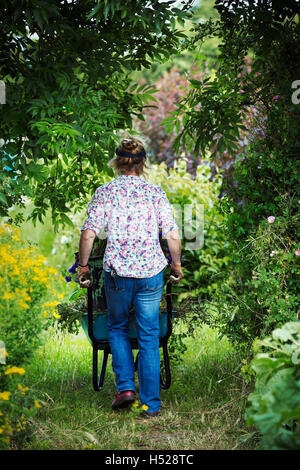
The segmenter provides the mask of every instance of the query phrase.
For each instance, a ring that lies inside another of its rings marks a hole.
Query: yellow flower
[[[59,319],[61,316],[59,314],[55,313],[53,313],[53,316],[57,319]]]
[[[13,431],[13,429],[10,425],[6,425],[6,430],[8,434],[12,435]]]
[[[25,371],[25,369],[14,366],[9,368],[5,371],[6,376],[7,375],[12,374],[17,374],[24,375]]]
[[[3,300],[9,300],[13,298],[15,296],[11,293],[7,292],[5,292],[2,297]]]
[[[51,302],[46,302],[44,305],[45,308],[49,307],[50,308],[55,307],[61,302],[57,301],[53,301]]]
[[[138,407],[138,402],[134,402],[132,406],[135,408]]]
[[[29,389],[28,387],[24,387],[20,384],[18,384],[18,389],[22,392],[20,393],[25,394],[25,392],[29,390]]]
[[[54,268],[50,267],[48,268],[47,269],[47,270],[49,274],[53,274],[56,275],[57,274],[57,270]]]
[[[29,307],[30,306],[23,301],[20,301],[19,303],[20,307],[25,308],[23,309],[28,309]]]
[[[36,408],[41,408],[41,406],[37,400],[35,400],[34,403]]]
[[[10,398],[11,392],[5,391],[7,392],[0,392],[0,400],[9,400]]]
[[[141,408],[145,411],[148,410],[149,407],[147,405],[143,404]]]

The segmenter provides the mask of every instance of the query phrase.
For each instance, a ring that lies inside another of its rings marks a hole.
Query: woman
[[[110,164],[120,176],[96,189],[94,197],[88,206],[87,217],[82,228],[79,249],[79,273],[78,277],[81,287],[87,287],[90,278],[88,262],[94,239],[104,227],[108,238],[103,260],[104,276],[104,286],[107,300],[109,337],[113,368],[116,378],[117,393],[112,404],[113,409],[126,407],[135,402],[134,359],[128,335],[130,306],[134,304],[137,326],[137,337],[139,348],[138,374],[139,380],[139,393],[142,404],[147,406],[146,416],[155,416],[159,413],[161,404],[159,395],[160,375],[159,332],[159,310],[163,287],[163,272],[168,263],[161,249],[159,238],[159,226],[162,231],[162,237],[167,239],[172,259],[171,269],[176,271],[177,277],[172,283],[178,283],[183,277],[180,260],[181,244],[178,228],[173,217],[173,211],[165,193],[158,185],[151,184],[141,177],[146,167],[146,153],[142,142],[138,139],[127,135],[116,150],[116,156]]]

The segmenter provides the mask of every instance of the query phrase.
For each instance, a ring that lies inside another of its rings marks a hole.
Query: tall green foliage
[[[277,0],[273,2],[247,2],[218,0],[215,5],[220,15],[219,19],[197,25],[194,43],[196,47],[199,39],[206,35],[216,36],[220,41],[220,56],[215,76],[203,81],[191,80],[191,90],[179,105],[178,114],[184,114],[184,128],[178,136],[176,148],[181,141],[197,151],[201,149],[203,155],[209,149],[214,151],[213,156],[225,149],[232,150],[237,148],[240,131],[243,130],[243,118],[250,105],[264,104],[268,113],[273,99],[279,94],[286,107],[286,118],[291,123],[299,114],[299,110],[291,101],[292,83],[299,76],[300,68],[298,53],[300,45],[299,36],[300,25],[299,21],[300,5],[294,0],[283,3]],[[252,66],[250,70],[245,67],[245,58],[249,53],[253,56]],[[295,136],[295,129],[292,125],[290,137]]]
[[[300,25],[299,20],[300,7],[297,1],[281,2],[229,2],[218,0],[215,5],[221,17],[213,23],[199,25],[195,40],[203,33],[212,32],[221,40],[219,65],[215,75],[203,81],[191,80],[190,90],[178,106],[174,121],[182,117],[183,127],[176,137],[175,148],[180,144],[194,149],[194,155],[200,150],[214,159],[226,150],[230,154],[237,151],[244,129],[244,121],[250,105],[253,111],[252,127],[256,133],[254,138],[248,138],[246,152],[239,154],[232,177],[224,179],[225,196],[220,200],[219,209],[227,220],[223,227],[225,235],[231,244],[232,262],[229,266],[226,283],[220,283],[214,295],[214,301],[208,306],[209,314],[221,330],[241,345],[250,344],[255,336],[267,334],[276,326],[298,318],[299,310],[296,288],[299,270],[299,161],[296,157],[300,151],[299,138],[299,120],[300,106],[292,99],[293,83],[300,74],[300,64],[296,54],[300,47],[299,34]],[[252,57],[251,68],[246,66],[245,58],[250,53]],[[271,230],[267,221],[270,216],[276,218]]]

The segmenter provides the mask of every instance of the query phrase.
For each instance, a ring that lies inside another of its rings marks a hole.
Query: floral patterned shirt
[[[107,238],[107,242],[103,260],[103,268],[108,272],[113,267],[119,276],[139,278],[151,277],[160,272],[168,263],[160,245],[159,236],[159,229],[161,229],[163,239],[170,230],[178,228],[174,220],[172,207],[163,189],[157,185],[148,182],[136,175],[121,175],[97,189],[93,198],[88,206],[86,219],[81,230],[89,229],[94,231],[99,238]]]

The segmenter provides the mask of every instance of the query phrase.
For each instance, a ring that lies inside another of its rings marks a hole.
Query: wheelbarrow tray
[[[100,342],[104,342],[108,341],[108,315],[107,311],[102,312],[98,311],[93,312],[93,331],[95,340]],[[168,315],[167,311],[161,311],[159,314],[160,338],[166,337],[168,330]],[[129,322],[129,330],[128,334],[129,338],[133,340],[137,339],[137,325],[135,315],[130,315]],[[82,315],[80,322],[81,326],[85,333],[91,345],[92,345],[92,341],[88,333],[88,313]]]

